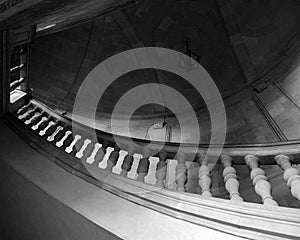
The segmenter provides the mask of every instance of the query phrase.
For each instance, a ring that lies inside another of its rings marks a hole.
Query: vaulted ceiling
[[[129,1],[122,1],[123,7],[114,5],[115,1],[71,1],[67,4],[56,5],[53,1],[54,10],[43,2],[41,8],[52,9],[51,14],[42,18],[37,21],[41,27],[56,23],[55,27],[39,32],[34,45],[32,73],[33,85],[41,94],[59,101],[72,105],[76,93],[84,78],[97,64],[119,52],[137,47],[146,47],[153,46],[164,47],[187,53],[186,42],[194,53],[199,56],[199,63],[205,68],[215,81],[223,97],[229,96],[236,92],[240,91],[257,79],[285,55],[290,46],[290,41],[299,30],[298,22],[300,6],[298,1],[284,1],[280,0],[268,1],[226,1],[219,0],[215,1],[205,0],[200,1],[184,0],[141,0],[133,3]],[[201,97],[194,93],[192,88],[177,76],[169,73],[154,70],[152,71],[139,71],[128,74],[111,86],[103,105],[103,111],[109,112],[113,102],[128,89],[141,83],[154,82],[165,83],[181,89],[194,106],[202,105]],[[98,17],[93,17],[97,8],[108,12],[108,6],[115,6],[114,10]],[[14,25],[18,20],[10,20]],[[81,22],[87,18],[91,20]]]
[[[53,0],[25,1],[0,1],[0,28],[17,28],[37,24],[39,31],[33,44],[30,80],[34,95],[48,104],[57,108],[71,109],[77,92],[87,74],[97,65],[106,59],[120,52],[139,47],[164,47],[187,53],[186,41],[191,49],[199,58],[199,62],[213,78],[224,99],[232,99],[227,106],[229,127],[228,134],[229,142],[260,141],[276,141],[276,137],[267,131],[271,131],[253,101],[243,93],[270,78],[283,76],[277,72],[282,62],[291,57],[295,48],[299,43],[300,2],[296,0],[142,0],[124,0],[120,1],[108,0],[77,0],[63,1]],[[166,84],[180,91],[190,102],[193,107],[200,108],[205,105],[202,98],[185,80],[172,73],[150,69],[130,72],[114,82],[102,98],[98,108],[99,113],[110,113],[116,102],[122,95],[134,86],[152,82]],[[167,110],[158,106],[150,105],[140,109],[136,115],[162,114]],[[199,111],[199,118],[205,124],[209,118],[206,112]],[[6,9],[1,5],[6,2],[20,2]],[[48,25],[53,27],[44,30]],[[275,71],[275,75],[268,74]],[[210,127],[205,125],[204,130]]]

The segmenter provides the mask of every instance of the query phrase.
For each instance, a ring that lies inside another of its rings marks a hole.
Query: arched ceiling
[[[120,52],[137,47],[164,47],[187,53],[186,42],[191,50],[199,57],[199,63],[204,67],[214,80],[224,98],[241,90],[252,82],[247,77],[251,67],[252,75],[257,76],[266,71],[270,65],[282,56],[288,48],[289,41],[299,29],[297,22],[299,6],[299,2],[290,0],[258,1],[226,1],[218,0],[214,1],[206,0],[199,1],[185,0],[141,0],[125,7],[121,7],[105,15],[94,18],[84,23],[68,28],[73,23],[79,22],[79,12],[67,19],[58,24],[53,28],[40,32],[34,44],[32,72],[33,86],[36,90],[46,97],[66,105],[72,106],[76,93],[87,74],[98,64],[104,60]],[[196,92],[188,85],[184,86],[178,77],[168,73],[154,70],[150,71],[140,71],[122,77],[122,81],[118,81],[104,97],[101,112],[111,112],[111,101],[115,102],[120,95],[120,89],[126,89],[131,86],[131,82],[138,84],[152,82],[172,85],[176,88],[181,88],[181,92],[190,98],[194,107],[199,107],[204,103]],[[41,27],[54,22],[44,19]],[[236,27],[228,20],[229,16],[235,19]],[[231,36],[234,27],[238,28],[238,32]],[[240,43],[235,42],[239,35]],[[67,27],[64,31],[58,31]]]
[[[53,34],[39,37],[35,43],[33,51],[33,86],[36,90],[65,103],[72,105],[76,93],[87,74],[98,64],[104,60],[122,51],[138,47],[151,47],[155,46],[173,49],[183,53],[187,53],[186,42],[193,52],[200,57],[199,62],[208,72],[212,77],[220,90],[221,94],[225,97],[244,87],[247,82],[243,75],[227,38],[225,30],[218,11],[214,3],[210,1],[138,1],[136,5],[131,5],[123,9],[117,10],[108,15],[99,17],[70,29]],[[103,98],[102,111],[109,112],[112,106],[111,101],[116,101],[120,95],[121,89],[128,89],[133,81],[136,84],[154,82],[171,85],[175,88],[180,89],[182,93],[190,99],[194,107],[200,107],[203,103],[200,96],[195,90],[176,75],[154,70],[140,71],[122,77],[122,81],[118,81],[107,94],[107,98]],[[43,54],[47,56],[41,63],[40,59]],[[62,69],[63,65],[71,65]],[[66,84],[62,84],[65,80]]]
[[[224,99],[232,99],[226,108],[228,117],[228,142],[270,142],[278,140],[254,101],[242,92],[246,89],[252,90],[252,86],[264,81],[268,72],[272,71],[293,53],[293,46],[298,44],[300,1],[288,0],[200,0],[155,0],[121,1],[122,5],[114,5],[118,1],[98,1],[102,4],[89,0],[75,1],[70,5],[64,3],[55,7],[55,1],[51,4],[54,8],[49,10],[45,16],[37,12],[38,8],[32,7],[29,12],[23,11],[13,19],[9,18],[5,21],[15,27],[22,26],[22,17],[33,15],[31,23],[36,23],[40,28],[56,23],[54,27],[38,32],[33,47],[30,80],[34,95],[49,105],[66,110],[72,109],[76,94],[83,80],[92,69],[106,59],[120,52],[139,47],[164,47],[187,53],[186,42],[194,53],[199,56],[199,62],[213,78]],[[170,73],[152,69],[132,72],[121,77],[107,90],[99,105],[98,114],[110,113],[115,103],[126,90],[140,84],[154,82],[168,85],[178,90],[190,101],[194,108],[200,108],[204,106],[202,98],[192,87],[179,77]],[[164,108],[149,105],[135,113],[141,116],[161,115],[166,113]],[[203,142],[210,138],[207,122],[209,118],[205,109],[198,112],[199,121],[204,123]],[[42,1],[41,7],[47,7],[47,3]],[[288,121],[284,118],[283,125]],[[25,20],[26,25],[31,22]]]

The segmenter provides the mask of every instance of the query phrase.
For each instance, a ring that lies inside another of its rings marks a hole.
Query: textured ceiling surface
[[[244,87],[248,82],[244,75],[244,69],[237,56],[240,44],[236,48],[234,40],[230,41],[227,35],[230,27],[223,18],[218,8],[221,0],[216,1],[204,0],[200,1],[182,0],[144,0],[112,12],[104,16],[94,18],[90,21],[72,28],[36,39],[33,50],[32,85],[35,89],[47,97],[72,105],[76,93],[87,74],[98,64],[104,60],[120,52],[137,47],[160,46],[186,53],[186,40],[193,52],[199,56],[199,62],[209,73],[217,85],[224,98]],[[233,0],[225,6],[235,19],[243,45],[248,52],[241,57],[246,58],[257,75],[266,71],[270,65],[285,54],[290,39],[299,31],[298,14],[300,6],[298,1],[285,0],[263,1],[237,1]],[[103,100],[101,111],[111,112],[111,101],[115,102],[119,98],[120,94],[130,88],[133,83],[137,85],[142,83],[155,82],[168,84],[177,89],[181,89],[182,94],[190,100],[193,106],[199,106],[203,104],[201,97],[187,84],[175,75],[152,70],[153,71],[140,71],[128,74],[110,88]],[[63,22],[55,27],[57,28],[64,26]],[[70,19],[64,19],[69,24]],[[73,17],[73,21],[79,18]]]
[[[240,92],[251,85],[253,79],[257,80],[271,70],[277,70],[281,73],[276,73],[276,79],[282,76],[282,71],[288,76],[289,72],[284,68],[281,72],[281,59],[288,59],[294,50],[293,45],[299,45],[299,19],[300,6],[299,1],[287,0],[274,0],[270,1],[254,0],[241,1],[235,0],[203,0],[199,1],[185,0],[142,0],[135,3],[82,23],[79,18],[66,19],[52,28],[39,33],[33,45],[30,80],[34,95],[46,103],[54,107],[71,110],[78,90],[83,80],[94,67],[106,59],[120,52],[134,48],[154,46],[170,48],[186,54],[186,40],[193,52],[199,55],[199,62],[209,73],[218,87],[224,99],[232,99],[226,106],[228,125],[226,142],[230,143],[269,142],[275,142],[280,140],[267,119],[266,114],[271,115],[285,134],[287,139],[296,139],[298,135],[298,110],[293,107],[293,116],[285,116],[283,107],[279,108],[262,93],[261,99],[265,102],[265,113],[257,107],[257,103]],[[131,72],[122,76],[111,85],[103,96],[98,107],[98,115],[111,112],[115,104],[122,95],[134,87],[146,83],[160,83],[168,85],[180,91],[196,109],[204,105],[202,98],[185,80],[171,73],[152,69]],[[209,114],[205,108],[196,113],[202,129],[201,142],[208,142],[210,137]],[[168,110],[156,105],[147,105],[137,110],[136,115],[147,117],[157,114],[161,115]],[[297,77],[293,77],[295,92],[298,85]],[[143,124],[139,122],[135,127],[144,130]],[[249,70],[255,78],[247,79]],[[193,125],[189,134],[187,138],[192,139]],[[45,26],[52,21],[41,23]],[[285,99],[282,93],[278,98]],[[278,109],[275,115],[272,109]],[[110,131],[109,126],[103,129]],[[178,123],[174,119],[174,126]],[[269,92],[273,94],[276,89]],[[287,120],[294,117],[294,120]]]
[[[233,53],[217,9],[212,1],[141,1],[122,10],[117,10],[106,16],[96,18],[92,21],[64,31],[36,39],[33,50],[32,81],[32,86],[37,90],[48,96],[72,105],[76,93],[87,74],[98,64],[104,60],[122,51],[137,47],[160,46],[186,53],[186,40],[194,53],[200,56],[199,62],[213,78],[223,96],[233,93],[245,85],[246,81],[243,76]],[[182,94],[188,98],[194,107],[202,104],[201,98],[190,85],[186,83],[176,75],[160,71],[150,70],[148,71],[139,71],[128,74],[111,86],[103,100],[102,111],[109,112],[112,106],[111,101],[116,101],[124,91],[129,90],[133,84],[138,85],[142,83],[157,82],[170,85],[176,89],[180,89]]]
[[[294,0],[283,1],[283,0],[247,0],[242,1],[238,0],[231,0],[231,6],[243,40],[250,58],[251,62],[254,66],[256,73],[260,73],[268,69],[268,66],[286,53],[289,42],[300,29],[299,20],[300,22],[300,1]]]

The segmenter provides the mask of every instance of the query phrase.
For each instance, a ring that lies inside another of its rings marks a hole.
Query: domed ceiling
[[[224,100],[233,96],[238,96],[234,101],[238,104],[243,101],[243,95],[238,95],[256,82],[264,77],[267,72],[273,69],[290,51],[291,42],[299,31],[299,23],[300,2],[291,0],[232,0],[228,1],[220,0],[203,0],[199,1],[187,0],[141,0],[127,6],[118,8],[108,13],[85,21],[88,15],[81,12],[64,19],[49,17],[38,23],[40,27],[55,23],[55,27],[38,32],[32,51],[32,62],[30,75],[34,96],[55,108],[71,110],[78,90],[86,76],[99,64],[110,57],[125,50],[141,47],[160,47],[172,49],[186,54],[191,51],[193,56],[210,75],[214,81]],[[196,110],[205,107],[202,97],[189,83],[180,77],[169,72],[153,69],[135,71],[124,75],[118,79],[107,89],[98,106],[98,114],[111,113],[115,104],[122,95],[134,87],[146,83],[158,83],[167,85],[181,92]],[[144,117],[164,114],[170,110],[150,104],[138,109],[135,115]],[[250,124],[243,119],[237,120],[237,113],[233,113],[228,122],[233,121],[233,125],[243,128]],[[246,116],[250,112],[258,114],[252,107],[243,107],[241,115]],[[207,111],[204,113],[198,114],[207,120]],[[265,141],[276,141],[276,137],[271,137]],[[230,112],[233,105],[225,106]],[[233,139],[239,139],[233,132]],[[251,101],[245,105],[253,106]]]
[[[244,86],[247,81],[244,77],[239,67],[229,42],[217,9],[213,1],[139,1],[138,4],[116,11],[109,15],[97,18],[92,21],[58,33],[38,38],[33,49],[33,61],[32,69],[40,69],[34,72],[34,85],[34,89],[58,100],[72,104],[76,93],[81,83],[88,73],[98,64],[104,60],[122,51],[138,47],[158,46],[173,49],[185,53],[190,49],[199,56],[199,62],[213,78],[223,96],[227,96]],[[111,101],[116,101],[123,90],[130,89],[133,82],[136,86],[142,83],[156,82],[169,84],[173,87],[181,89],[182,94],[189,97],[194,107],[200,105],[201,99],[191,87],[174,74],[153,70],[148,70],[127,74],[114,84],[107,93],[107,97],[104,97],[101,111],[107,112],[111,111]],[[42,63],[38,54],[45,54],[46,57]],[[50,82],[48,74],[52,74]]]

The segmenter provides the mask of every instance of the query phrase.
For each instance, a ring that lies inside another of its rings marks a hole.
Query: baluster
[[[32,127],[32,129],[38,132],[39,133],[47,127],[50,120],[51,122],[52,118],[53,117],[49,116],[47,117],[43,117],[39,123]]]
[[[34,120],[40,116],[41,116],[42,113],[40,112],[35,112],[34,115],[25,121],[25,125],[27,125],[31,124]]]
[[[83,147],[85,143],[84,139],[86,138],[82,135],[81,138],[80,138],[76,141],[72,150],[70,154],[74,156],[75,158],[76,156],[76,155]]]
[[[102,161],[107,151],[106,148],[107,148],[107,144],[105,141],[102,145],[102,147],[98,149],[97,153],[96,153],[94,158],[95,160],[92,164],[98,167],[100,162]]]
[[[17,116],[22,115],[27,111],[29,110],[29,108],[33,106],[31,102],[29,102],[29,103],[21,108],[17,111]]]
[[[178,163],[176,167],[176,178],[177,188],[175,188],[179,191],[186,192],[185,185],[187,181],[187,168],[185,164],[185,158],[184,154],[180,153],[177,154],[178,158],[178,160],[177,158]]]
[[[255,188],[255,192],[262,198],[262,201],[264,205],[273,206],[278,206],[277,202],[275,201],[271,195],[271,185],[267,180],[267,178],[264,170],[258,167],[258,159],[256,156],[252,155],[247,155],[246,157],[245,155],[245,160],[248,167],[250,167],[251,171],[250,176],[252,180],[252,182]]]
[[[133,156],[134,154],[134,150],[130,148],[128,151],[128,153],[124,158],[124,160],[121,167],[122,171],[121,171],[120,175],[124,177],[127,177],[128,173],[131,170],[133,162],[134,162],[134,158]]]
[[[67,146],[65,150],[67,153],[71,153],[72,152],[75,145],[81,138],[81,136],[80,135],[76,135],[71,143],[68,147]]]
[[[200,186],[202,190],[202,194],[201,195],[206,197],[210,197],[212,196],[210,188],[211,186],[212,181],[210,175],[210,170],[207,163],[207,156],[206,158],[204,154],[199,154],[198,157],[198,161],[201,166],[199,169],[199,186]]]
[[[98,151],[101,147],[101,143],[100,145],[98,142],[94,144],[93,149],[91,155],[85,160],[88,162],[93,162],[95,161],[95,157]]]
[[[148,173],[149,168],[150,164],[149,159],[150,154],[149,151],[146,150],[143,155],[143,157],[144,158],[140,159],[139,164],[137,170],[138,175],[137,178],[138,181],[143,182],[145,181],[145,178]]]
[[[56,146],[58,145],[56,145],[65,135],[66,131],[68,131],[69,127],[62,126],[63,128],[62,130],[57,133],[54,137],[54,142]]]
[[[77,148],[78,152],[75,154],[75,158],[76,157],[80,159],[84,156],[84,152],[88,146],[92,141],[89,139],[85,139],[87,140],[84,140],[82,145],[81,148]]]
[[[65,141],[68,137],[68,136],[72,134],[73,133],[69,130],[67,130],[64,134],[64,135],[57,143],[56,141],[56,146],[60,148],[61,147],[63,146]]]
[[[19,115],[18,118],[19,119],[23,121],[27,120],[29,118],[34,114],[37,109],[38,111],[38,107],[36,105],[33,109],[26,111],[23,115]]]
[[[114,149],[110,154],[109,158],[107,162],[107,166],[106,166],[105,170],[110,171],[112,171],[113,168],[117,163],[119,156],[119,154],[120,148],[116,145]]]
[[[32,127],[39,123],[41,121],[44,116],[45,118],[45,114],[46,113],[42,112],[38,115],[40,116],[38,116],[31,121],[28,125],[32,130]]]
[[[50,139],[51,135],[54,134],[57,129],[58,129],[59,125],[57,124],[60,124],[56,121],[55,120],[54,124],[49,127],[46,131],[45,135],[43,137],[47,139],[47,140]]]
[[[87,160],[89,156],[91,156],[92,153],[94,149],[95,143],[94,141],[90,141],[90,142],[84,150],[83,155],[81,159],[82,161],[86,161]]]
[[[48,117],[42,117],[40,121],[35,125],[34,125],[30,128],[33,130],[37,130],[41,124],[47,120],[48,120]]]
[[[20,111],[20,114],[18,115],[18,119],[20,119],[20,120],[26,117],[32,110],[37,109],[35,108],[37,107],[32,104],[29,105],[29,106]]]
[[[44,136],[48,130],[50,128],[55,125],[55,122],[52,120],[50,121],[46,123],[45,123],[45,128],[39,132],[40,137],[41,136]],[[39,127],[43,127],[44,125],[40,124],[42,125]]]
[[[63,130],[63,127],[57,124],[52,127],[54,128],[51,128],[51,127],[47,130],[46,135],[49,134],[50,136],[49,135],[47,139],[49,142],[53,142],[55,140],[55,136],[61,131]]]
[[[160,152],[159,155],[159,163],[158,161],[156,169],[156,173],[155,175],[157,180],[155,185],[161,187],[165,188],[165,182],[167,174],[167,162],[166,164],[167,157],[167,153],[165,152]]]
[[[66,152],[67,148],[68,147],[71,145],[75,138],[74,139],[73,133],[72,133],[68,135],[66,139],[63,143],[62,147],[61,148],[65,150],[66,153],[67,151]]]
[[[223,174],[224,181],[225,183],[225,187],[228,192],[230,195],[230,200],[235,201],[242,201],[244,200],[240,197],[239,190],[239,183],[238,178],[236,174],[236,170],[232,167],[232,159],[230,156],[226,155],[222,155],[221,157],[221,161],[224,167]]]
[[[300,200],[300,177],[299,170],[291,166],[291,162],[289,157],[284,155],[279,155],[275,157],[275,159],[277,163],[284,171],[284,176],[283,174],[284,179],[287,183],[287,185],[291,190],[291,192],[292,196],[293,196],[299,200]]]

